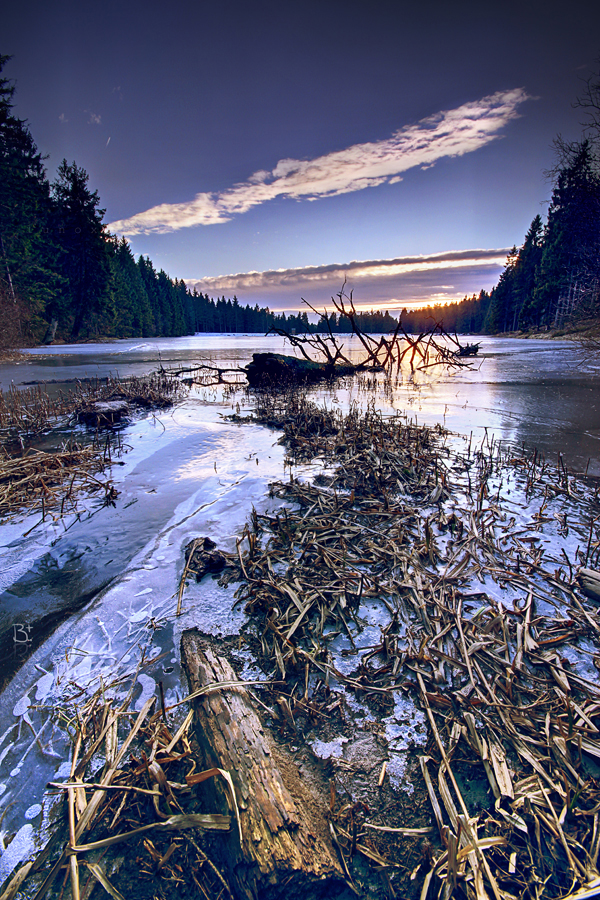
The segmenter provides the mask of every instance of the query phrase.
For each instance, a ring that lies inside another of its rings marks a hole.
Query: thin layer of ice
[[[343,745],[349,741],[348,737],[340,736],[330,741],[326,742],[316,739],[309,743],[316,755],[323,759],[336,758],[340,758],[343,753]]]

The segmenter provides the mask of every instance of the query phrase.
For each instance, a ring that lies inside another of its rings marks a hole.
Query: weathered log
[[[321,380],[335,378],[354,373],[358,367],[340,364],[331,364],[318,362],[275,353],[254,353],[252,362],[245,367],[248,383],[252,386],[274,386],[315,382]]]
[[[123,417],[129,413],[130,409],[127,400],[118,400],[100,401],[96,401],[84,406],[77,411],[77,420],[82,423],[96,427],[104,427],[109,426],[121,421]]]
[[[246,900],[279,900],[284,897],[301,897],[305,900],[336,896],[347,891],[342,871],[330,841],[328,826],[324,816],[324,798],[316,796],[299,774],[292,760],[284,758],[264,730],[247,690],[242,687],[218,689],[194,700],[196,734],[206,768],[219,767],[229,772],[234,782],[240,810],[241,835],[234,829],[222,842],[222,864],[228,867],[231,882],[237,897]],[[238,681],[227,660],[217,655],[195,630],[184,632],[182,639],[182,658],[192,693],[208,683]],[[211,803],[220,802],[225,813],[226,794],[211,797]],[[216,782],[213,789],[219,791]]]
[[[600,600],[600,572],[587,568],[582,568],[579,572],[577,576],[581,588],[586,595],[596,600]]]

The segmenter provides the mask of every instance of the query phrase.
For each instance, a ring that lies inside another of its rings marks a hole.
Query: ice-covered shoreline
[[[207,533],[224,549],[231,551],[253,508],[266,513],[276,501],[268,497],[267,483],[284,478],[283,452],[275,432],[252,424],[236,425],[223,419],[234,403],[206,395],[192,397],[170,412],[137,420],[124,431],[131,448],[124,458],[126,464],[118,473],[119,504],[116,510],[101,511],[86,522],[76,523],[68,533],[60,523],[35,532],[24,542],[18,538],[29,526],[5,526],[0,532],[5,552],[35,560],[46,554],[55,559],[57,571],[68,556],[85,567],[86,554],[97,566],[110,564],[103,543],[121,542],[123,565],[98,592],[91,605],[65,622],[30,658],[0,698],[0,815],[13,803],[3,823],[4,831],[21,835],[0,861],[0,873],[13,864],[21,846],[23,859],[30,852],[34,826],[47,821],[47,807],[43,800],[45,782],[63,775],[69,745],[63,730],[52,721],[52,711],[78,691],[76,685],[90,689],[101,675],[105,682],[130,675],[139,662],[140,647],[144,645],[151,666],[140,673],[136,707],[163,681],[167,704],[181,696],[178,668],[179,635],[184,627],[196,626],[206,633],[235,634],[244,615],[231,610],[232,591],[208,581],[185,592],[184,616],[175,621],[175,593],[183,565],[183,547],[193,537]],[[348,407],[353,400],[368,401],[366,394],[344,388],[325,397],[325,403]],[[397,727],[392,716],[386,726],[393,740]],[[24,574],[22,566],[14,571],[17,583]],[[446,414],[438,401],[438,417]],[[517,495],[510,502],[519,508]],[[402,780],[401,767],[395,777]]]

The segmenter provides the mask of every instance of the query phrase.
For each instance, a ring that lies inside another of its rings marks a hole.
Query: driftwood
[[[266,735],[246,689],[226,687],[205,694],[194,701],[195,717],[198,741],[208,767],[218,767],[231,773],[240,811],[241,837],[234,828],[223,842],[223,864],[228,867],[236,896],[249,900],[278,900],[282,897],[301,897],[306,900],[345,893],[347,889],[341,869],[329,838],[329,830],[318,799],[301,779],[293,763],[279,754],[276,746]],[[192,693],[211,683],[238,681],[227,659],[217,656],[196,631],[186,631],[182,638],[182,658]],[[219,802],[227,803],[224,793]]]

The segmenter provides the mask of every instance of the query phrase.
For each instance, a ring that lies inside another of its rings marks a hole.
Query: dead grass
[[[71,391],[51,397],[42,386],[21,390],[12,387],[5,393],[0,392],[0,516],[12,518],[38,509],[43,523],[49,515],[55,519],[76,511],[82,496],[99,495],[105,505],[114,504],[117,493],[110,476],[111,465],[121,452],[119,435],[105,425],[115,424],[103,411],[109,405],[119,406],[121,418],[124,408],[131,416],[139,409],[163,408],[175,402],[185,390],[178,381],[159,372],[147,377],[122,380],[110,378],[105,382],[77,383]],[[55,449],[41,450],[35,446],[43,435],[48,435],[59,425],[63,433]],[[64,438],[64,430],[75,426],[80,421],[92,425],[88,431],[72,431],[72,437]]]
[[[296,739],[309,727],[343,716],[347,693],[389,711],[395,693],[412,697],[428,718],[429,746],[418,760],[431,805],[437,839],[403,885],[419,889],[419,897],[558,898],[599,885],[600,791],[594,760],[600,759],[600,689],[597,679],[584,678],[570,662],[570,647],[600,663],[598,610],[580,593],[576,576],[579,566],[598,565],[600,542],[597,490],[533,454],[509,452],[491,444],[459,453],[449,448],[443,430],[407,425],[401,418],[386,419],[373,410],[344,415],[318,408],[296,395],[289,401],[262,397],[256,418],[283,428],[290,461],[324,460],[329,466],[313,483],[280,482],[270,488],[285,504],[273,515],[254,515],[238,542],[238,572],[226,571],[225,580],[242,580],[236,596],[251,617],[247,638],[266,672],[285,684],[276,697],[277,714]],[[389,821],[384,809],[364,811],[346,802],[331,823],[350,871],[360,855],[393,880],[403,867],[402,833],[410,839],[411,820],[386,831]],[[577,559],[545,557],[538,530],[557,523],[582,535]],[[455,772],[467,764],[489,783],[493,805],[476,815],[471,813]],[[386,606],[390,617],[377,646],[359,649],[364,604],[376,599]],[[524,527],[502,509],[500,484],[504,478],[518,483],[530,507],[530,525]],[[328,645],[339,633],[350,639],[355,666],[350,674],[335,667]],[[501,587],[507,599],[501,602],[485,585]],[[371,776],[383,786],[386,778],[385,766]]]
[[[153,900],[157,893],[164,898],[197,897],[232,898],[227,881],[201,846],[204,834],[237,828],[238,809],[229,773],[215,769],[197,773],[191,728],[191,712],[177,729],[169,729],[164,708],[152,714],[156,698],[149,699],[137,714],[131,710],[131,691],[121,705],[107,699],[108,688],[102,689],[72,712],[73,750],[70,777],[64,782],[48,784],[63,797],[52,838],[36,858],[20,867],[5,886],[0,900],[13,900],[24,888],[36,900],[49,896],[88,900],[98,887],[117,900]],[[230,798],[231,816],[198,811],[195,787],[214,777],[226,780]],[[99,772],[93,765],[100,758],[104,763]],[[121,851],[123,843],[130,849],[124,856]],[[132,873],[129,863],[136,860]]]

